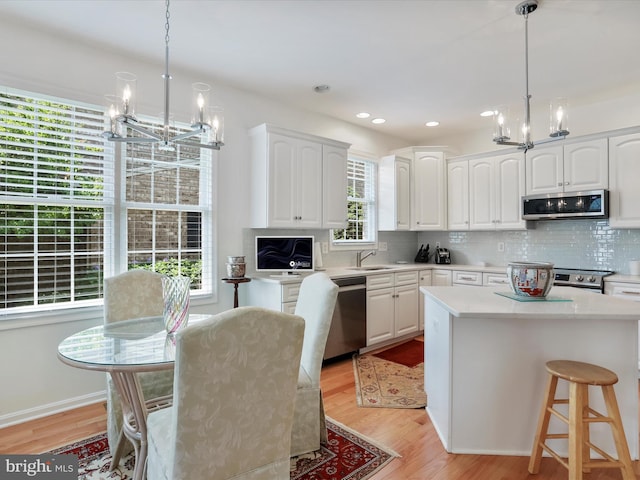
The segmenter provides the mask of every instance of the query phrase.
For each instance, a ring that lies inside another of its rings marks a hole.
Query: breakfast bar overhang
[[[451,453],[507,455],[530,455],[547,377],[545,362],[556,359],[577,360],[602,366],[615,372],[619,379],[615,390],[632,459],[638,459],[638,321],[640,317],[640,304],[571,287],[554,287],[545,301],[522,302],[501,296],[510,292],[505,288],[456,286],[452,287],[421,287],[425,303],[425,390],[427,394],[427,412],[446,450]],[[594,443],[610,453],[615,453],[609,428],[601,424],[591,426],[591,437]],[[590,399],[592,406],[601,413],[607,411],[597,389]],[[565,432],[566,426],[552,418],[550,432]],[[558,452],[566,455],[566,440],[552,440]]]

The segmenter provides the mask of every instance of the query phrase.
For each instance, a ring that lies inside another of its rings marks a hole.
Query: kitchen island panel
[[[615,319],[615,312],[607,318],[595,319],[580,305],[581,301],[592,304],[584,292],[577,293],[575,310],[583,315],[528,315],[518,318],[488,318],[483,312],[480,317],[455,315],[430,293],[425,292],[425,387],[428,397],[427,411],[447,451],[454,453],[513,455],[529,455],[547,379],[544,363],[553,359],[572,359],[598,364],[615,371],[620,379],[615,388],[632,457],[638,459],[638,420],[637,321],[628,321],[632,314]],[[608,427],[604,425],[593,425],[592,438],[608,452],[615,452]],[[591,387],[592,405],[601,412],[605,412],[599,388]],[[458,300],[470,290],[465,287],[450,287]],[[558,451],[566,453],[566,441],[554,441]],[[562,425],[554,419],[551,427],[562,432]],[[561,382],[560,393],[568,391]],[[594,298],[607,299],[595,294]],[[485,302],[494,301],[490,296]]]

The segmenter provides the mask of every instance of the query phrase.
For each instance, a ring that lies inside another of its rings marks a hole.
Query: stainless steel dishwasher
[[[366,276],[361,276],[336,279],[332,280],[339,286],[338,295],[330,329],[327,340],[324,356],[325,360],[356,351],[366,346]]]

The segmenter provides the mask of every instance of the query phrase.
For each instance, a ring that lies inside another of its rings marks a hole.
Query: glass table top
[[[131,369],[138,369],[145,366],[155,368],[170,368],[175,359],[175,339],[166,333],[162,316],[141,318],[117,322],[111,324],[92,327],[72,335],[61,342],[58,347],[58,354],[62,361],[87,369],[108,370],[114,368]],[[189,323],[194,323],[210,317],[210,315],[193,314],[189,316]]]

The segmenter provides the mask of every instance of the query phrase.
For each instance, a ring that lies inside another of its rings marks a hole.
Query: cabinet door
[[[591,141],[578,143],[564,146],[564,173],[565,191],[585,191],[603,189],[608,188],[608,162],[607,139],[600,139]]]
[[[419,273],[419,287],[432,285],[432,270],[421,270]],[[419,291],[419,325],[420,330],[424,330],[424,294]]]
[[[396,287],[395,292],[395,337],[419,331],[418,302],[418,286],[414,284],[405,286]]]
[[[367,290],[367,346],[394,338],[394,322],[395,310],[394,287],[374,290]]]
[[[333,146],[323,145],[323,152],[322,166],[323,170],[323,228],[345,228],[347,221],[347,150],[343,148],[338,148]]]
[[[491,230],[495,229],[494,202],[495,194],[494,189],[493,158],[469,160],[469,178],[470,228],[476,230]]]
[[[526,152],[526,195],[562,192],[564,187],[563,162],[563,151],[562,146],[547,148],[535,148]]]
[[[610,212],[609,225],[613,228],[640,228],[640,190],[638,182],[640,175],[640,134],[631,134],[609,138],[609,173],[610,195]]]
[[[494,191],[495,195],[494,212],[494,217],[496,229],[509,230],[526,228],[526,223],[522,218],[522,203],[521,198],[524,194],[525,190],[525,177],[524,158],[521,153],[515,153],[501,156],[494,159],[494,178],[495,186]]]
[[[297,144],[295,139],[277,134],[268,134],[268,160],[269,164],[268,173],[268,227],[293,227],[297,214],[295,210],[297,190],[296,175]]]
[[[295,184],[294,188],[296,193],[294,207],[294,211],[296,212],[294,226],[298,228],[322,228],[322,182],[323,177],[322,160],[322,145],[317,143],[299,140],[298,143],[296,165],[296,173],[294,178]]]
[[[412,230],[446,230],[446,192],[444,154],[440,152],[415,152],[413,162],[412,199],[411,208]]]
[[[447,165],[447,194],[448,200],[447,204],[448,216],[448,230],[469,230],[469,207],[470,203],[469,182],[469,161],[461,161],[459,162],[452,162]]]
[[[432,286],[452,286],[452,272],[449,270],[432,270]]]
[[[384,231],[409,230],[411,221],[410,214],[411,192],[411,163],[409,159],[392,155],[381,158],[378,167],[378,229]]]

